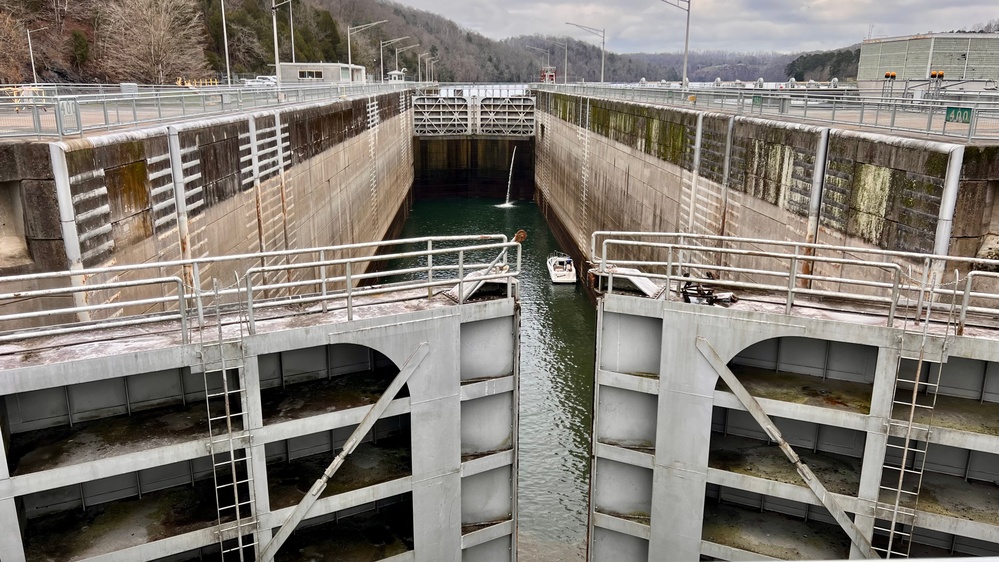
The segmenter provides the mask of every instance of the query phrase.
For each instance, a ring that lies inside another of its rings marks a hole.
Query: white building
[[[305,83],[344,83],[349,82],[362,83],[366,81],[366,70],[364,66],[339,63],[299,63],[281,63],[279,72],[282,84]]]

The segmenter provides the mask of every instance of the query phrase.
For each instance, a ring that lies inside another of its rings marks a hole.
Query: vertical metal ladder
[[[373,219],[379,216],[378,195],[378,174],[379,164],[377,139],[379,131],[380,118],[378,100],[373,96],[368,99],[367,108],[367,123],[369,131],[369,142],[370,176],[369,183],[371,202],[371,217]]]
[[[242,328],[238,340],[228,341],[223,340],[222,308],[217,280],[213,280],[216,335],[214,341],[204,342],[204,325],[202,327],[201,364],[204,381],[209,430],[208,450],[212,465],[218,519],[217,536],[223,560],[245,560],[247,549],[256,545],[256,524],[252,472],[248,446],[240,447],[237,443],[238,434],[246,429],[244,390],[234,373],[243,366]]]
[[[878,543],[872,548],[887,558],[909,557],[917,505],[924,471],[932,421],[942,370],[947,358],[947,342],[952,329],[953,308],[948,318],[938,357],[927,358],[928,331],[935,293],[936,277],[934,272],[927,286],[925,276],[920,287],[915,322],[919,324],[924,298],[926,303],[926,315],[920,331],[910,329],[907,319],[899,343],[900,351],[895,380],[891,414],[888,421],[887,449],[882,469],[882,483],[878,506],[879,513],[888,512],[889,517],[879,519],[885,524],[875,523],[875,531],[888,539],[884,547]],[[902,373],[903,349],[907,335],[918,335],[920,343],[914,373]]]
[[[588,98],[585,102],[585,111],[582,99],[580,99],[580,105],[579,126],[577,129],[577,142],[582,148],[582,152],[580,166],[580,175],[581,179],[579,197],[579,211],[578,215],[579,224],[587,224],[587,213],[588,193],[590,174],[590,165],[589,160],[590,156],[589,145],[590,134],[588,129],[590,121],[590,106]],[[585,241],[584,241],[581,247],[585,247]]]

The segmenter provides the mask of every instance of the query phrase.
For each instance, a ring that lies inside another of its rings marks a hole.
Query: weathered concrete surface
[[[752,295],[727,308],[612,294],[601,299],[598,310],[597,355],[600,359],[595,400],[595,469],[591,477],[590,554],[595,561],[617,559],[600,544],[601,533],[623,531],[648,550],[648,559],[689,558],[720,551],[702,541],[778,558],[843,558],[849,553],[849,538],[836,526],[786,458],[694,347],[693,339],[702,338],[715,348],[817,477],[855,519],[864,535],[873,535],[873,503],[891,496],[879,488],[892,473],[886,468],[887,440],[899,434],[884,423],[890,418],[905,326],[873,325],[840,310],[835,317],[785,315],[781,307],[765,310],[751,305]],[[923,491],[916,509],[921,542],[932,545],[953,540],[960,553],[994,555],[999,549],[992,482],[999,479],[999,440],[995,433],[995,380],[989,376],[998,360],[990,337],[951,337],[950,353],[932,418],[924,412],[918,420],[932,425]],[[600,466],[626,467],[619,474],[654,469],[651,491],[635,475],[607,478]],[[637,339],[631,335],[661,324],[661,343]],[[651,362],[650,355],[659,356],[658,376],[648,378],[649,367],[635,367],[634,361]],[[647,438],[654,423],[655,448],[623,448]],[[637,505],[651,505],[651,517],[637,518]],[[651,413],[647,396],[657,401]]]
[[[407,95],[396,93],[370,98],[217,119],[211,121],[68,141],[63,145],[81,262],[86,267],[200,256],[339,244],[382,239],[412,184]],[[4,181],[18,182],[26,208],[23,219],[33,264],[25,272],[67,268],[72,250],[64,248],[53,168],[46,143],[0,145],[0,151],[11,153],[11,162],[3,168]],[[174,154],[169,143],[170,130],[177,130],[180,154]],[[280,123],[284,142],[275,143],[275,123]],[[189,235],[177,226],[189,222]],[[12,273],[0,262],[0,273]]]
[[[588,234],[595,230],[662,232],[680,231],[805,242],[814,237],[815,242],[918,252],[932,252],[948,158],[941,148],[926,150],[913,141],[893,140],[887,136],[830,130],[827,154],[817,155],[823,128],[663,107],[538,92],[537,184],[540,198],[547,200],[581,251],[588,252]],[[975,256],[989,232],[999,234],[999,226],[990,224],[999,168],[999,148],[968,146],[966,151],[950,243],[950,255]],[[807,228],[814,187],[819,187],[818,230],[810,234]],[[826,164],[820,186],[812,186],[817,156]],[[702,119],[701,144],[697,145],[698,119]]]

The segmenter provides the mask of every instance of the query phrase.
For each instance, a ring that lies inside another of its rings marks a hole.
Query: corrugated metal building
[[[858,78],[858,82],[882,80],[886,72],[895,72],[897,80],[927,79],[933,71],[943,71],[948,80],[986,80],[999,78],[999,34],[971,33],[938,33],[930,34],[865,40],[862,44]]]

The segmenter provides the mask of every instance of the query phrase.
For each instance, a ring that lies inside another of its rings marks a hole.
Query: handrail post
[[[972,270],[966,278],[966,285],[963,296],[957,331],[957,335],[963,335],[966,321],[967,309],[970,303],[970,300],[973,278],[977,273]]]
[[[672,281],[672,272],[674,255],[673,254],[674,247],[672,244],[667,247],[667,259],[666,282],[666,290],[664,298],[665,301],[669,301]]]
[[[198,262],[194,262],[191,266],[191,281],[195,294],[195,300],[198,312],[199,327],[204,327],[204,317],[202,295],[200,277],[200,270]]]
[[[58,136],[61,141],[64,137],[64,124],[62,118],[62,107],[60,98],[57,96],[55,100],[54,114]],[[39,121],[39,128],[41,126]]]
[[[458,271],[459,283],[458,287],[459,291],[459,304],[464,304],[464,250],[459,250],[458,257],[459,262],[458,265]]]
[[[788,284],[785,314],[790,315],[793,306],[794,298],[794,294],[796,279],[799,246],[795,244],[795,252],[791,260],[788,280]]]
[[[186,312],[186,297],[183,285],[183,279],[176,278],[178,299],[178,310],[180,317],[182,339],[182,343],[186,345],[192,342],[189,333],[189,324]]]
[[[327,294],[328,296],[327,287],[327,274],[326,265],[325,250],[321,249],[319,253],[320,267],[321,288],[322,304],[322,309],[323,313],[328,312]]]
[[[432,255],[433,248],[433,244],[432,240],[427,240],[427,278],[428,282],[427,295],[428,299],[433,297],[433,253]]]
[[[351,269],[352,262],[347,261],[345,270],[346,282],[347,304],[347,317],[348,321],[353,321],[353,313],[352,306],[353,302],[352,287],[352,267]]]
[[[892,292],[889,313],[887,327],[893,327],[899,295],[902,273],[900,267],[896,267],[894,271]]]
[[[968,125],[968,134],[967,139],[970,143],[974,136],[974,132],[976,128],[978,116],[977,104],[976,102],[972,109],[971,114],[971,118]]]
[[[248,273],[245,277],[246,296],[247,306],[247,325],[249,335],[256,335],[255,326],[255,319],[253,311],[254,310],[253,301],[253,296],[252,275]]]

